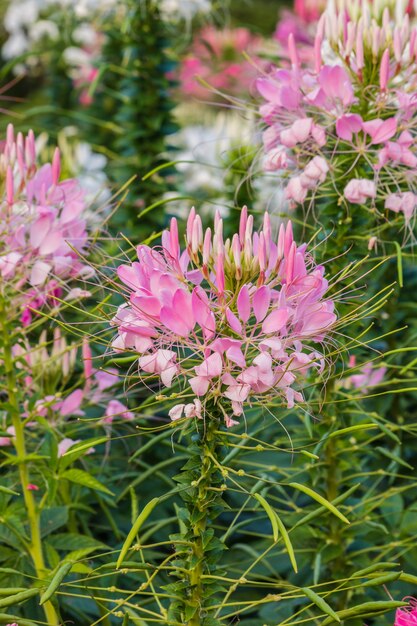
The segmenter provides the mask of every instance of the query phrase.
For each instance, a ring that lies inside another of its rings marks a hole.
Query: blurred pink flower
[[[226,95],[238,97],[246,97],[256,76],[256,68],[242,55],[245,53],[262,65],[257,56],[262,40],[244,28],[226,29],[220,30],[213,26],[206,26],[203,30],[196,34],[188,54],[181,64],[179,77],[182,93],[186,96],[190,96],[207,101],[218,100],[220,96],[214,90],[220,91]],[[211,86],[213,91],[198,82],[199,77]]]
[[[93,271],[81,261],[79,253],[85,252],[87,241],[86,223],[82,213],[86,209],[84,194],[77,181],[70,179],[60,182],[60,156],[57,148],[51,164],[46,164],[39,168],[36,163],[35,140],[32,131],[25,139],[20,132],[15,138],[14,128],[9,124],[7,131],[7,138],[0,151],[0,175],[4,182],[4,192],[0,207],[0,229],[2,240],[2,248],[0,254],[0,274],[14,289],[14,307],[22,310],[22,321],[25,326],[30,323],[34,311],[48,305],[57,307],[69,283],[73,278],[84,279],[91,277]]]

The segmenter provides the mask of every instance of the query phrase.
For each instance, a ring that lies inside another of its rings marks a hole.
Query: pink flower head
[[[82,215],[86,207],[84,193],[75,179],[60,181],[60,158],[57,150],[51,163],[38,168],[36,161],[35,140],[32,131],[25,139],[20,132],[15,138],[13,126],[9,126],[6,140],[0,150],[0,176],[7,182],[0,208],[0,227],[3,247],[0,252],[0,274],[3,279],[18,286],[19,295],[15,304],[22,309],[22,320],[24,324],[30,323],[33,309],[39,309],[48,304],[55,306],[59,304],[57,298],[62,298],[68,282],[76,278],[88,278],[93,272],[83,263],[79,254],[85,251],[87,243],[86,222]]]
[[[196,397],[192,403],[179,403],[170,410],[173,421],[184,417],[200,417],[216,404],[222,411],[227,425],[233,425],[232,416],[239,417],[248,402],[263,402],[280,396],[289,408],[303,399],[297,388],[312,368],[322,368],[322,357],[317,347],[322,344],[336,321],[333,302],[325,297],[327,286],[323,268],[315,266],[304,245],[298,247],[293,238],[291,225],[281,226],[277,238],[273,237],[269,215],[265,213],[263,227],[259,232],[253,232],[253,219],[244,207],[241,213],[239,232],[224,242],[222,218],[216,215],[213,231],[209,227],[204,234],[200,217],[192,208],[187,222],[185,250],[180,249],[176,220],[172,220],[170,230],[163,232],[161,249],[140,245],[137,250],[137,261],[118,267],[118,276],[124,285],[127,300],[111,321],[118,331],[112,345],[116,351],[129,350],[137,354],[140,377],[150,384],[154,378],[164,387],[178,390],[179,386]],[[318,180],[325,175],[325,164],[314,158],[306,175],[311,180]]]
[[[256,76],[254,65],[245,59],[244,53],[255,59],[262,65],[262,63],[256,56],[262,40],[244,28],[228,28],[220,30],[213,26],[205,26],[195,37],[188,54],[182,62],[179,78],[183,95],[206,100],[216,100],[219,96],[218,92],[239,97],[247,94]],[[199,82],[199,78],[207,82],[213,89],[209,89]]]
[[[298,15],[291,18],[285,15],[277,30],[279,42],[286,54],[280,54],[278,65],[260,73],[255,85],[263,101],[258,109],[265,127],[263,138],[263,166],[267,171],[277,172],[285,182],[285,197],[293,203],[313,205],[319,220],[321,207],[325,208],[329,197],[334,198],[334,206],[346,206],[344,199],[362,206],[372,199],[373,213],[363,207],[367,220],[378,221],[386,208],[400,212],[406,225],[414,211],[411,196],[404,196],[417,186],[417,99],[415,95],[417,80],[417,30],[404,11],[402,20],[398,3],[386,4],[383,13],[378,3],[366,0],[357,9],[355,4],[346,0],[328,5],[315,28],[315,41],[310,44],[310,57],[304,53],[310,33],[306,27],[299,33],[300,20],[308,18],[307,2],[300,0]]]
[[[395,616],[394,626],[415,626],[417,623],[417,600],[414,598],[406,598],[403,600],[409,600],[409,606],[397,609]]]

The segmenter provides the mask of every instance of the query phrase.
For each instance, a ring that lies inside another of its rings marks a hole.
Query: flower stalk
[[[28,545],[28,549],[38,579],[43,580],[47,570],[44,559],[41,539],[40,518],[40,511],[30,487],[30,480],[28,468],[24,428],[20,413],[18,394],[18,383],[16,379],[15,369],[12,351],[12,335],[7,324],[7,313],[4,298],[0,297],[0,323],[2,338],[2,356],[7,394],[8,408],[14,430],[13,442],[16,452],[19,475],[26,511],[30,534],[30,541]],[[43,606],[44,611],[48,626],[56,626],[61,623],[52,603],[48,600]]]
[[[180,580],[172,586],[176,597],[171,606],[169,617],[189,626],[214,626],[218,623],[213,616],[211,608],[218,584],[215,576],[219,559],[225,546],[215,535],[211,523],[223,508],[222,494],[225,490],[224,477],[221,471],[218,457],[222,442],[219,432],[221,417],[217,412],[203,421],[198,420],[198,430],[192,434],[189,448],[190,458],[176,479],[184,488],[181,492],[185,506],[178,515],[183,523],[182,541],[177,541],[176,575]]]

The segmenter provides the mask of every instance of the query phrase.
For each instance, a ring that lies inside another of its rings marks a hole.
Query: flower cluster
[[[98,423],[107,428],[116,420],[130,421],[134,419],[134,415],[127,406],[116,398],[114,389],[120,380],[117,370],[111,367],[104,370],[95,368],[92,352],[87,341],[83,342],[82,353],[84,368],[84,377],[83,384],[68,392],[70,379],[74,376],[78,348],[74,345],[68,345],[60,330],[56,328],[50,345],[48,344],[47,333],[43,330],[36,346],[31,346],[27,339],[22,340],[14,346],[13,353],[17,370],[22,373],[27,396],[23,409],[23,415],[27,428],[35,429],[41,419],[47,419],[49,424],[62,428],[63,423],[74,417],[84,416],[86,405],[101,407]],[[11,446],[15,432],[13,425],[1,424],[8,435],[0,437],[0,447]],[[58,445],[58,456],[62,455],[65,451],[79,442],[65,436]]]
[[[402,212],[406,225],[414,215],[417,204],[417,151],[416,141],[417,101],[415,94],[417,79],[417,29],[410,27],[408,15],[396,16],[397,24],[387,8],[377,15],[381,3],[362,2],[360,16],[349,13],[348,6],[353,7],[354,3],[343,4],[339,12],[329,8],[320,20],[314,47],[313,67],[301,67],[293,34],[289,38],[291,68],[277,69],[257,80],[257,89],[266,102],[261,107],[261,115],[267,127],[264,133],[265,167],[269,171],[281,170],[286,177],[286,196],[293,203],[302,204],[307,201],[334,198],[339,206],[363,205],[380,217]]]
[[[0,259],[0,274],[5,284],[12,284],[15,300],[14,306],[22,309],[22,323],[26,325],[31,322],[32,312],[48,304],[56,305],[61,297],[71,298],[86,295],[85,291],[79,288],[63,293],[71,279],[91,277],[92,269],[82,262],[80,255],[85,251],[87,243],[86,223],[83,214],[85,207],[84,193],[75,179],[68,179],[60,182],[60,154],[57,148],[52,162],[38,167],[36,161],[35,139],[31,130],[25,139],[20,132],[15,138],[13,126],[9,125],[6,139],[0,150],[0,180],[4,189],[0,205],[0,230],[1,236]]]
[[[188,404],[175,405],[170,414],[176,420],[185,412],[186,416],[201,416],[204,406],[216,404],[223,413],[227,427],[235,423],[231,416],[240,416],[245,402],[262,403],[281,396],[289,408],[304,398],[299,390],[299,384],[311,368],[323,369],[324,357],[316,348],[322,344],[336,321],[333,302],[323,298],[328,287],[323,267],[315,266],[304,245],[298,247],[293,239],[291,222],[285,227],[281,225],[277,241],[273,240],[269,215],[265,213],[263,227],[260,232],[253,232],[253,219],[244,207],[241,214],[239,233],[224,242],[222,218],[216,214],[213,233],[210,227],[204,233],[200,217],[193,208],[188,216],[185,251],[181,251],[176,220],[172,219],[170,229],[163,234],[161,249],[140,245],[137,250],[138,261],[118,267],[118,276],[126,287],[129,301],[121,306],[112,321],[118,332],[113,344],[115,351],[131,350],[139,355],[138,362],[140,374],[149,378],[156,375],[164,387],[183,387],[184,392],[196,397]]]
[[[218,91],[236,97],[246,97],[256,77],[256,71],[251,63],[244,58],[243,53],[256,57],[261,43],[260,38],[251,34],[246,28],[226,29],[220,30],[212,26],[206,26],[201,32],[196,35],[189,52],[182,63],[179,77],[182,93],[187,97],[192,96],[206,101],[219,99]],[[200,77],[212,87],[211,91],[199,82]]]

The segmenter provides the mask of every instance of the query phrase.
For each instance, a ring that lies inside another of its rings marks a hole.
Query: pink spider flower
[[[76,180],[70,179],[60,181],[60,156],[57,148],[52,162],[39,167],[36,162],[35,138],[31,130],[26,138],[20,133],[15,136],[13,125],[8,125],[7,136],[0,149],[0,177],[3,181],[3,195],[0,205],[0,230],[1,236],[0,257],[0,274],[5,283],[14,286],[14,306],[21,309],[23,325],[31,322],[32,311],[40,309],[47,305],[58,306],[58,298],[64,297],[68,282],[74,279],[83,279],[91,276],[93,270],[82,262],[80,255],[85,252],[87,244],[86,222],[82,215],[86,208],[83,191]]]
[[[118,329],[112,345],[116,351],[130,350],[137,354],[140,377],[146,380],[158,379],[163,387],[183,390],[191,398],[190,402],[176,405],[170,411],[171,418],[175,420],[181,417],[202,417],[207,406],[217,405],[224,415],[226,425],[231,426],[249,403],[266,403],[278,397],[289,407],[304,400],[300,390],[303,381],[312,368],[323,370],[324,358],[320,348],[337,320],[332,300],[325,297],[328,286],[323,267],[315,265],[304,244],[298,247],[293,238],[291,223],[280,227],[277,239],[273,238],[269,215],[265,213],[262,230],[253,232],[253,218],[243,208],[238,232],[224,242],[222,218],[216,214],[213,228],[203,229],[201,217],[192,209],[188,217],[184,249],[180,248],[177,223],[174,218],[169,229],[163,233],[161,247],[137,246],[137,261],[119,267],[117,273],[125,288],[127,300],[119,309],[111,323]]]
[[[182,93],[187,97],[191,96],[203,100],[217,100],[219,95],[216,91],[237,97],[246,96],[256,77],[256,71],[253,64],[245,59],[244,53],[256,59],[260,48],[261,39],[245,28],[225,29],[220,30],[213,26],[206,26],[201,32],[196,35],[188,54],[182,62],[180,69],[179,78]],[[207,82],[214,90],[209,89],[199,82],[199,77]]]
[[[417,623],[417,600],[413,597],[403,599],[410,602],[408,606],[397,609],[395,616],[394,626],[415,626]]]
[[[414,94],[417,86],[417,29],[411,25],[407,14],[390,13],[388,6],[382,11],[369,0],[359,5],[346,1],[338,3],[338,11],[331,4],[320,19],[314,43],[314,57],[308,66],[302,64],[302,53],[292,32],[287,42],[291,62],[272,69],[256,81],[257,89],[263,100],[259,110],[264,123],[264,166],[266,170],[279,172],[286,182],[285,193],[291,205],[310,203],[332,195],[349,210],[349,204],[367,205],[377,209],[376,215],[394,218],[394,213],[402,214],[405,225],[409,224],[415,214],[416,205],[414,190],[417,185],[417,99]]]

